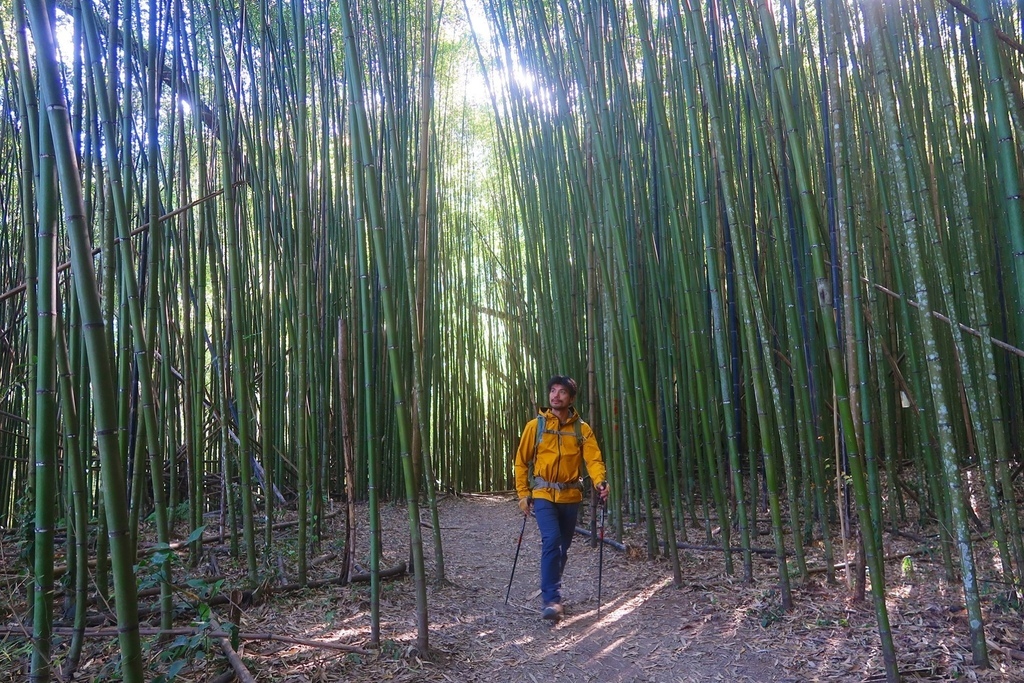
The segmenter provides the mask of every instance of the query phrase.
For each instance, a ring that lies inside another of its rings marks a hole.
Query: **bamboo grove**
[[[155,537],[161,627],[172,624],[174,575],[201,556],[202,531],[223,525],[251,585],[273,573],[286,554],[303,584],[330,499],[369,500],[372,592],[378,596],[381,535],[375,512],[388,499],[408,505],[419,650],[428,651],[427,579],[445,580],[441,537],[421,538],[420,514],[439,530],[437,494],[509,489],[511,453],[549,374],[568,373],[581,380],[581,410],[597,430],[608,463],[615,532],[641,524],[650,556],[664,555],[678,586],[684,579],[677,547],[691,535],[723,547],[726,571],[752,581],[758,528],[771,531],[782,608],[819,557],[831,582],[858,550],[864,557],[888,681],[899,677],[886,603],[884,543],[890,532],[913,527],[933,535],[949,582],[963,591],[975,664],[988,664],[980,600],[997,588],[1019,592],[1024,560],[1018,497],[1024,418],[1024,216],[1021,191],[1024,2],[867,0],[536,0],[461,2],[142,0],[2,0],[3,97],[0,250],[0,526],[24,539],[32,581],[33,681],[51,678],[54,593],[75,594],[75,626],[83,629],[88,586],[115,598],[125,680],[143,680],[134,565]],[[295,536],[275,533],[275,519],[296,516]],[[61,656],[72,668],[83,647],[78,636]],[[379,602],[373,600],[370,641],[379,639]],[[185,538],[188,558],[166,549]]]

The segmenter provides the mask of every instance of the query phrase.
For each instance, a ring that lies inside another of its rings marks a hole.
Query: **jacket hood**
[[[538,416],[541,416],[547,419],[558,419],[558,416],[552,411],[550,407],[538,407]],[[569,413],[568,417],[564,423],[565,424],[569,424],[581,418],[573,405],[568,408]]]

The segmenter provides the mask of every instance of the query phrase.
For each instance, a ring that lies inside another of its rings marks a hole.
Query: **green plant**
[[[914,576],[914,566],[913,559],[909,556],[905,556],[901,562],[901,572],[905,580],[913,580]]]
[[[764,607],[759,614],[759,621],[762,627],[766,628],[783,618],[782,610],[772,607]]]
[[[28,674],[27,663],[32,655],[32,642],[28,639],[20,641],[14,640],[4,643],[0,648],[0,670],[9,671],[13,674],[17,674],[21,671],[21,667],[25,667],[23,673]]]
[[[153,683],[167,683],[173,680],[181,670],[199,660],[204,659],[208,644],[208,638],[205,630],[190,636],[178,636],[170,645],[165,647],[159,656],[159,661],[168,663],[166,671],[153,679]]]
[[[224,583],[223,578],[210,582],[200,578],[194,578],[186,581],[185,585],[194,590],[195,596],[199,599],[204,601],[211,596],[219,593]]]
[[[748,614],[756,617],[763,628],[767,627],[783,618],[784,611],[781,605],[781,595],[776,591],[768,591],[763,593],[760,600],[748,610]]]
[[[1015,590],[997,592],[992,598],[992,602],[993,608],[1003,612],[1014,612],[1021,613],[1023,605],[1020,593]]]
[[[401,657],[403,650],[401,645],[393,640],[388,639],[381,642],[380,651],[382,657],[390,659],[398,659]]]

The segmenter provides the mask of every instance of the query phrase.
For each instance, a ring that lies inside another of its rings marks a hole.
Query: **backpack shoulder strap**
[[[532,462],[536,460],[538,449],[544,434],[549,433],[546,427],[546,419],[542,414],[538,414],[537,421],[536,436]],[[582,419],[578,418],[573,423],[573,429],[581,454],[583,446],[583,439],[581,427],[583,423]],[[557,431],[552,433],[562,433]]]
[[[580,478],[584,480],[590,479],[585,459],[583,455],[583,442],[582,429],[583,419],[577,416],[577,418],[573,423],[575,435],[578,443],[580,459]]]
[[[532,487],[534,479],[533,470],[541,440],[546,430],[546,422],[543,415],[538,414],[536,421],[536,436],[534,448],[532,456],[528,463],[528,481]]]
[[[539,414],[538,415],[536,420],[537,424],[534,452],[534,461],[536,458],[537,452],[543,436],[546,431],[546,421],[543,415]]]

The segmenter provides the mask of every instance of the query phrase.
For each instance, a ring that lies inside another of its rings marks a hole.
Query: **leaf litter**
[[[415,592],[409,574],[381,582],[380,647],[366,655],[309,646],[308,641],[349,644],[370,650],[370,597],[368,584],[331,585],[285,593],[268,592],[262,602],[241,609],[239,631],[292,637],[300,642],[243,640],[238,648],[244,664],[258,681],[372,683],[426,681],[506,682],[537,681],[650,683],[704,681],[884,681],[884,670],[871,598],[856,603],[837,569],[838,585],[828,585],[820,572],[801,583],[794,572],[792,611],[782,611],[774,560],[755,555],[753,585],[726,574],[721,551],[680,550],[683,585],[673,588],[671,567],[666,559],[647,560],[642,524],[625,528],[626,553],[604,548],[600,616],[597,612],[598,552],[583,535],[574,540],[563,579],[566,618],[552,626],[539,619],[538,572],[540,539],[535,524],[527,524],[508,604],[504,603],[522,519],[511,495],[444,496],[439,505],[447,582],[437,586],[430,527],[422,529],[428,574],[429,654],[422,657],[416,650]],[[946,583],[941,560],[922,555],[887,563],[888,610],[901,673],[906,681],[1024,681],[1024,632],[1020,607],[994,588],[983,593],[992,669],[973,666],[961,587]],[[408,517],[403,506],[382,507],[383,569],[408,559]],[[1,559],[10,597],[0,608],[6,626],[24,616],[25,578],[18,578],[13,538],[5,537]],[[88,639],[79,680],[116,680],[116,640]],[[229,669],[218,646],[210,641],[173,679],[185,683],[213,680]],[[24,639],[8,635],[0,641],[0,670],[21,681],[27,672]],[[244,564],[230,558],[223,547],[207,548],[226,577],[224,587],[244,585]],[[324,519],[326,532],[317,554],[342,551],[343,517],[335,514]],[[146,637],[147,677],[156,677],[170,662],[154,637]],[[884,534],[886,557],[912,552],[919,544],[901,535]],[[367,566],[366,506],[359,506],[356,557],[362,567]],[[335,576],[341,561],[330,557],[310,568],[310,582]],[[279,582],[294,581],[294,553],[278,564],[293,576],[278,577]],[[808,545],[808,564],[822,566],[821,548]],[[66,652],[66,637],[54,647],[58,659]],[[226,621],[229,609],[215,606],[214,615]],[[176,566],[176,583],[184,583],[184,566]],[[188,615],[175,624],[188,626]]]

